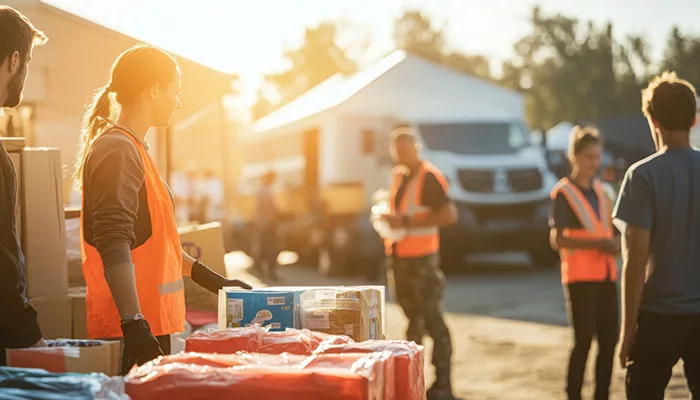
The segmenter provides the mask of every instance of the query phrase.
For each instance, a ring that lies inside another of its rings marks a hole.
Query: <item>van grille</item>
[[[526,169],[512,169],[507,171],[508,180],[513,192],[524,192],[540,190],[543,184],[543,178],[541,172],[536,168],[528,168]]]
[[[458,175],[461,185],[465,191],[479,193],[493,193],[494,181],[494,172],[491,170],[459,170]]]

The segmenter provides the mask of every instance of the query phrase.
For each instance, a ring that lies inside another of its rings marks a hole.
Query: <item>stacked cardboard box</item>
[[[38,319],[45,339],[62,338],[71,338],[72,326],[71,300],[68,296],[68,287],[62,185],[62,170],[59,149],[43,148],[24,148],[24,139],[14,138],[3,138],[2,143],[10,155],[17,174],[18,189],[16,206],[17,222],[26,263],[25,268],[27,279],[27,295],[39,314]]]
[[[183,250],[194,258],[199,260],[216,272],[226,277],[226,271],[224,261],[225,250],[224,248],[222,228],[221,223],[217,222],[207,224],[182,227],[178,229]],[[216,311],[218,303],[218,299],[216,295],[201,287],[188,278],[185,278],[185,294],[186,304],[187,308],[211,311]]]

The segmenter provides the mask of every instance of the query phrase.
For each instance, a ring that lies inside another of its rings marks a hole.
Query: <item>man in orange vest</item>
[[[439,228],[456,223],[456,209],[447,196],[448,184],[442,173],[435,166],[419,157],[419,145],[409,128],[399,128],[392,135],[392,154],[397,165],[393,170],[390,198],[391,214],[384,218],[393,229],[405,229],[405,236],[397,241],[385,240],[386,254],[390,257],[397,299],[409,320],[407,339],[420,344],[426,331],[434,339],[432,362],[436,369],[436,382],[428,392],[428,399],[454,399],[451,386],[451,360],[452,348],[450,334],[443,317],[442,304],[444,289],[444,276],[440,268],[439,253]]]

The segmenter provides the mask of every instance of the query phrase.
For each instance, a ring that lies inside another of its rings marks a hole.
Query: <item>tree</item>
[[[489,60],[485,57],[480,55],[470,55],[455,51],[448,50],[442,29],[435,26],[427,16],[416,10],[406,10],[401,17],[397,18],[394,25],[394,40],[397,48],[431,61],[448,67],[462,73],[469,74],[486,79],[492,79]]]
[[[417,10],[406,10],[404,14],[395,20],[393,37],[397,48],[437,63],[441,63],[443,58],[445,41],[443,32],[439,29],[434,27],[429,18]]]
[[[531,16],[533,31],[515,44],[516,58],[503,64],[504,73],[501,82],[507,86],[526,90],[529,98],[528,117],[534,128],[546,130],[562,121],[596,120],[602,117],[631,113],[639,110],[639,88],[647,73],[648,53],[647,46],[641,38],[631,37],[623,44],[617,43],[613,36],[613,25],[608,23],[601,27],[591,22],[582,23],[576,19],[557,14],[549,16],[543,14],[535,7]]]
[[[675,71],[680,78],[687,80],[697,88],[700,88],[700,37],[686,36],[681,33],[678,27],[674,27],[669,36],[667,43],[667,47],[661,65],[661,71],[666,70]]]
[[[251,108],[251,117],[252,121],[256,121],[261,118],[270,113],[278,108],[277,102],[272,101],[263,88],[259,88],[257,94],[257,98],[255,103]]]
[[[284,71],[266,76],[266,81],[275,87],[280,95],[282,104],[288,102],[337,73],[353,73],[356,69],[356,63],[346,53],[346,49],[338,45],[338,29],[336,24],[332,22],[323,22],[317,26],[306,28],[303,44],[298,48],[285,51],[284,56],[290,67]]]

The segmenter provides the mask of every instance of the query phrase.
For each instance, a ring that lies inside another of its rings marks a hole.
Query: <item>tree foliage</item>
[[[562,121],[595,120],[599,118],[632,114],[640,111],[640,91],[652,76],[666,70],[673,70],[696,86],[700,84],[700,37],[688,35],[675,28],[670,32],[663,58],[656,66],[651,59],[648,44],[642,36],[629,35],[621,39],[614,35],[613,23],[597,24],[591,21],[584,21],[560,14],[547,15],[536,6],[530,15],[531,31],[514,44],[514,57],[502,63],[500,77],[493,76],[489,59],[481,55],[464,53],[454,49],[447,42],[443,26],[436,25],[428,16],[417,10],[407,10],[394,21],[393,37],[397,48],[466,74],[497,82],[503,86],[526,93],[528,119],[533,128],[546,130]],[[357,68],[356,57],[348,47],[339,44],[340,24],[325,22],[316,27],[306,29],[304,41],[300,47],[286,51],[284,55],[290,66],[286,70],[266,77],[266,82],[276,88],[280,95],[282,105],[338,72],[351,73]],[[254,116],[261,116],[278,106],[261,94],[254,108]]]
[[[289,66],[283,71],[265,76],[266,84],[270,85],[276,89],[280,96],[280,102],[274,103],[262,93],[258,92],[258,102],[252,107],[253,119],[259,118],[278,107],[292,100],[337,73],[353,73],[356,69],[356,62],[347,54],[349,50],[339,45],[339,24],[329,21],[320,23],[319,26],[306,28],[302,44],[297,48],[286,50],[283,55]]]

